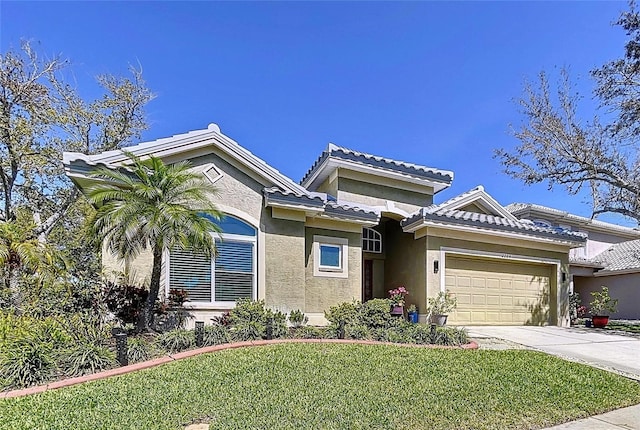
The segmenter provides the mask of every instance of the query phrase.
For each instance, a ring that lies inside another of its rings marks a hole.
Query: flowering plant
[[[405,302],[405,296],[409,294],[404,286],[400,286],[396,288],[388,291],[391,302],[393,306],[404,306]]]
[[[577,307],[577,317],[579,318],[583,318],[588,312],[587,306],[581,305]]]

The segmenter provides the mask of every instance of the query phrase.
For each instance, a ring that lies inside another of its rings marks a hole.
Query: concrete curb
[[[308,343],[378,345],[424,348],[435,349],[458,349],[467,350],[478,349],[478,344],[473,341],[467,344],[459,346],[427,345],[407,344],[362,340],[334,339],[277,339],[271,340],[246,341],[210,346],[168,355],[151,360],[120,367],[92,374],[60,380],[43,385],[17,390],[8,391],[0,393],[0,399],[21,397],[92,381],[100,380],[141,370],[156,367],[163,364],[207,353],[211,353],[230,349],[291,343]]]

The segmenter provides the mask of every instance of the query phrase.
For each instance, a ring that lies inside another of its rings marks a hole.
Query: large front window
[[[227,304],[232,303],[241,298],[256,299],[256,250],[257,232],[256,228],[237,218],[228,215],[217,223],[223,232],[216,240],[217,255],[212,258],[208,258],[201,254],[188,250],[175,249],[171,251],[169,259],[169,288],[185,289],[188,294],[188,301],[192,303],[206,303]]]

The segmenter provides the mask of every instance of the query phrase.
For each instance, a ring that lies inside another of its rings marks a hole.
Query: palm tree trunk
[[[149,329],[153,319],[155,303],[159,295],[162,260],[163,249],[156,246],[153,251],[153,263],[149,294],[147,299],[146,308],[143,313],[144,319],[144,328]]]

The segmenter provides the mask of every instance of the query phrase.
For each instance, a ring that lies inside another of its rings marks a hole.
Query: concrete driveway
[[[511,326],[469,326],[468,331],[470,338],[499,338],[567,359],[591,365],[603,369],[616,371],[634,379],[640,380],[640,338],[601,333],[594,331],[555,327]]]

